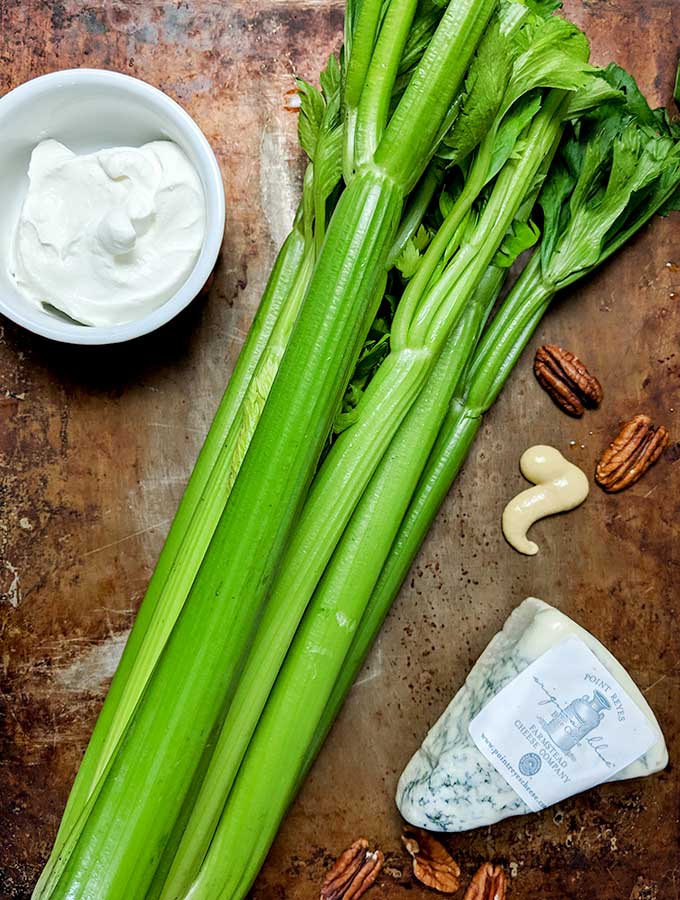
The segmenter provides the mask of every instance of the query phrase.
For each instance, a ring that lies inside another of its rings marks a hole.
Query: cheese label
[[[531,810],[537,811],[610,779],[619,771],[646,753],[659,739],[647,718],[582,640],[571,636],[543,654],[500,690],[469,724],[469,734],[480,751]]]

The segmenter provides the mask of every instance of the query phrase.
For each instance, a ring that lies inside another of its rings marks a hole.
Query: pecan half
[[[375,881],[382,867],[384,860],[383,854],[379,849],[370,853],[368,841],[362,838],[356,841],[346,850],[340,856],[328,874],[322,886],[320,894],[320,900],[356,900],[366,892]]]
[[[463,900],[504,900],[506,893],[506,876],[503,868],[487,862],[481,866],[473,878]]]
[[[596,408],[603,400],[603,391],[599,382],[579,359],[569,351],[555,345],[544,345],[537,350],[534,362],[534,372],[538,382],[564,412],[575,417],[582,416],[585,408]]]
[[[596,468],[595,479],[602,488],[609,492],[621,491],[636,482],[658,459],[669,442],[669,435],[665,426],[654,426],[649,417],[639,414],[625,423],[616,437],[602,454]]]
[[[402,842],[406,850],[413,857],[413,869],[415,877],[422,883],[429,887],[444,893],[454,893],[460,888],[460,868],[440,842],[427,832],[421,829],[414,829],[406,832],[402,835]]]

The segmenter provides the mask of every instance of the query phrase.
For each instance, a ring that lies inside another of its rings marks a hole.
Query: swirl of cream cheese
[[[9,268],[19,292],[34,304],[51,306],[85,325],[110,326],[134,321],[153,311],[173,296],[189,276],[199,255],[206,233],[205,199],[199,175],[181,149],[171,141],[154,141],[138,148],[124,147],[104,149],[87,155],[77,155],[56,140],[44,140],[33,149],[28,173],[29,185],[11,245]]]

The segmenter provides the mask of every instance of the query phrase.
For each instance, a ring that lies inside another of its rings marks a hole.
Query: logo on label
[[[549,649],[525,668],[502,688],[470,722],[468,730],[477,748],[531,810],[536,811],[611,778],[653,746],[657,738],[645,715],[582,640],[569,635],[565,640]],[[498,680],[506,675],[500,662]]]
[[[611,710],[611,704],[600,691],[595,690],[591,699],[587,694],[573,700],[563,709],[554,710],[549,721],[539,718],[544,730],[556,746],[567,753],[583,741],[589,733],[595,729],[602,721],[606,711]]]
[[[537,774],[541,768],[542,762],[540,756],[535,753],[525,753],[519,760],[518,768],[521,773],[526,776],[531,776]]]

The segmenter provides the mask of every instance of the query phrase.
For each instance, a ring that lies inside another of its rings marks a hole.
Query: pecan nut
[[[602,454],[596,468],[595,477],[597,482],[605,491],[612,492],[621,491],[636,482],[658,459],[669,442],[669,435],[665,426],[654,426],[651,419],[644,415],[638,414],[624,424],[619,433]]]
[[[402,842],[407,852],[413,857],[413,868],[414,876],[422,883],[427,886],[443,893],[454,893],[460,888],[460,868],[440,842],[427,832],[421,829],[414,829],[403,833]]]
[[[471,882],[463,900],[504,900],[506,893],[506,878],[504,870],[501,866],[495,866],[488,861],[480,867]]]
[[[596,408],[603,400],[603,391],[599,381],[573,353],[555,345],[544,345],[537,350],[534,362],[534,373],[539,383],[561,409],[568,414],[575,417],[582,416],[585,408]]]
[[[362,838],[356,841],[346,850],[340,856],[328,874],[321,888],[320,900],[356,900],[366,892],[376,880],[384,861],[383,853],[379,850],[369,851],[369,845],[367,840]]]

